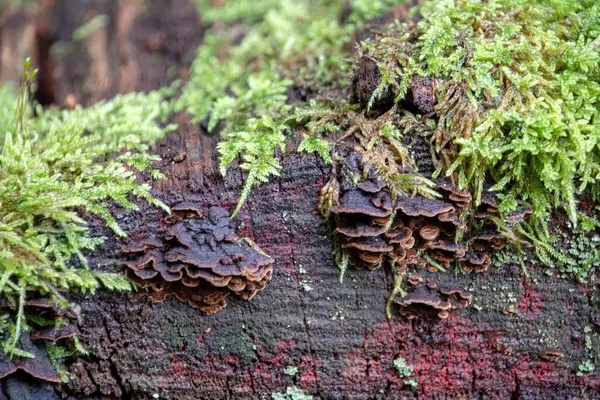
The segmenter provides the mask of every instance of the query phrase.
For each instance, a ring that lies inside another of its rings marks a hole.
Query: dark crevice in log
[[[55,103],[53,70],[54,66],[54,60],[51,54],[51,49],[54,43],[50,30],[50,21],[47,13],[37,16],[36,27],[36,45],[35,54],[38,61],[38,73],[36,77],[37,87],[33,97],[34,101],[45,107]]]

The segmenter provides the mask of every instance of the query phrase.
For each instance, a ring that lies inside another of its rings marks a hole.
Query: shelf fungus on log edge
[[[18,348],[32,355],[33,358],[21,356],[17,353],[11,357],[0,349],[0,380],[21,370],[34,378],[51,382],[60,383],[61,379],[51,362],[46,349],[46,343],[56,343],[61,340],[72,338],[76,333],[67,321],[76,317],[71,309],[62,307],[44,297],[25,299],[24,308],[26,313],[35,316],[37,321],[44,322],[39,325],[30,321],[30,332],[23,332],[20,336],[17,344]],[[0,304],[0,310],[4,311],[13,312],[13,306],[4,299]]]
[[[435,189],[440,198],[428,198],[418,195],[394,195],[391,189],[379,175],[374,166],[369,163],[357,152],[352,152],[341,159],[336,166],[336,193],[334,201],[329,201],[328,211],[334,216],[335,230],[338,235],[341,248],[349,255],[349,264],[358,269],[377,269],[387,262],[403,276],[408,268],[418,269],[422,268],[432,272],[445,269],[456,262],[467,272],[483,272],[491,265],[490,252],[502,249],[509,241],[499,233],[488,217],[494,216],[499,217],[499,203],[491,193],[486,192],[479,206],[473,211],[471,194],[442,179],[435,181]],[[435,295],[447,301],[458,296],[458,301],[451,302],[450,308],[438,308],[438,316],[445,317],[450,309],[465,307],[471,301],[467,293],[457,292],[450,294],[439,293]],[[525,207],[503,218],[515,224],[526,217],[532,212]],[[434,294],[420,289],[416,295],[410,295],[408,299],[395,302],[403,306],[408,306],[414,296],[431,298]]]
[[[399,313],[409,319],[425,316],[436,316],[442,319],[448,318],[450,311],[467,307],[472,302],[472,294],[458,288],[450,288],[440,287],[434,282],[428,279],[424,282],[423,278],[416,274],[411,274],[407,280],[410,284],[406,295],[393,301],[399,306]]]
[[[187,203],[183,203],[172,207],[174,215],[169,218],[170,226],[160,234],[149,234],[144,239],[129,243],[121,252],[130,258],[124,262],[127,277],[142,287],[148,289],[147,294],[152,301],[163,301],[169,294],[211,315],[225,307],[227,295],[233,294],[245,300],[249,300],[260,290],[264,289],[272,274],[273,259],[264,253],[248,239],[237,237],[230,224],[229,215],[223,208],[211,207],[207,216],[203,218],[201,210]]]

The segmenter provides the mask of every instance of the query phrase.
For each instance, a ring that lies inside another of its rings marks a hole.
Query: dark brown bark
[[[170,399],[247,399],[266,398],[293,385],[320,399],[470,398],[531,399],[600,398],[598,374],[576,377],[577,365],[588,358],[583,327],[596,325],[597,312],[588,287],[569,281],[545,276],[541,267],[530,266],[531,279],[526,281],[519,265],[492,267],[482,274],[422,274],[439,283],[463,288],[475,296],[470,308],[451,313],[448,319],[385,319],[385,302],[392,285],[389,271],[348,271],[342,284],[331,256],[331,230],[316,210],[319,190],[328,179],[329,171],[317,157],[290,152],[280,157],[284,166],[281,177],[255,188],[236,220],[240,234],[250,237],[276,260],[273,279],[251,302],[230,299],[227,308],[209,317],[171,297],[163,303],[150,303],[142,293],[101,293],[76,299],[81,307],[80,327],[82,340],[91,355],[73,360],[65,367],[74,377],[58,391],[78,399],[97,398],[150,399],[154,396]],[[134,1],[99,0],[87,2],[59,0],[47,10],[52,41],[68,40],[74,29],[96,12],[110,14],[112,23],[73,48],[73,54],[53,61],[52,98],[61,106],[71,94],[80,104],[89,104],[119,92],[154,89],[177,77],[184,77],[203,30],[191,5],[183,0],[153,0],[145,10]],[[161,168],[168,179],[153,183],[156,195],[171,205],[182,200],[197,202],[205,209],[214,205],[233,210],[244,179],[239,169],[231,169],[226,179],[217,172],[216,136],[208,134],[187,115],[178,115],[179,129],[157,144],[154,150],[163,157]],[[161,229],[163,214],[146,206],[140,213],[118,211],[120,223],[132,234]],[[3,39],[27,27],[33,15],[5,12],[1,29],[3,54],[14,54],[15,43]],[[119,241],[111,239],[89,258],[92,264],[115,266]],[[15,399],[27,391],[32,399],[52,398],[45,388],[15,390],[15,381],[3,382],[4,396]],[[417,389],[406,385],[393,368],[393,360],[401,357],[414,367]],[[557,348],[566,356],[555,363],[542,360],[544,351]],[[2,78],[13,76],[9,61],[2,59]],[[295,377],[283,373],[286,366],[298,366]],[[506,313],[510,303],[516,312]],[[44,67],[49,60],[37,60]]]

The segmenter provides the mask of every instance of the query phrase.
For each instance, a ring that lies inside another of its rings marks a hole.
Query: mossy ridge
[[[278,174],[281,167],[275,152],[284,145],[290,124],[294,119],[285,119],[295,111],[289,103],[289,92],[292,87],[299,87],[309,91],[326,93],[348,86],[344,79],[349,69],[349,51],[346,46],[355,30],[364,23],[364,18],[371,18],[391,9],[391,5],[403,3],[403,0],[351,1],[354,10],[349,17],[350,23],[341,23],[347,5],[347,1],[311,1],[271,0],[259,3],[254,7],[244,7],[245,1],[229,1],[222,7],[212,7],[204,0],[198,0],[199,11],[206,21],[238,22],[228,35],[215,30],[206,36],[192,67],[192,74],[177,104],[177,109],[184,109],[193,114],[195,122],[209,117],[208,130],[220,126],[223,139],[219,146],[221,157],[221,172],[225,174],[230,163],[238,157],[242,157],[241,167],[249,173],[233,216],[239,211],[253,186]],[[324,152],[323,143],[310,139],[301,149]]]
[[[27,315],[25,302],[30,296],[47,298],[62,308],[69,304],[64,294],[71,291],[92,292],[101,287],[111,290],[132,290],[132,284],[119,274],[94,271],[88,265],[84,253],[97,247],[104,240],[99,237],[91,237],[86,223],[81,214],[84,210],[101,217],[117,235],[125,236],[109,209],[110,202],[129,209],[137,209],[132,196],[144,199],[154,205],[168,210],[164,204],[151,196],[149,186],[136,183],[136,171],[147,169],[155,157],[136,150],[146,150],[150,144],[175,127],[173,125],[161,126],[156,121],[167,108],[166,92],[153,92],[146,95],[135,94],[119,97],[87,109],[77,109],[72,111],[40,110],[35,118],[27,107],[30,82],[35,78],[35,71],[31,71],[27,59],[19,97],[5,98],[0,109],[9,111],[3,114],[2,145],[0,157],[0,267],[2,274],[0,289],[3,298],[11,305],[12,311],[4,314],[2,328],[4,337],[3,350],[10,355],[29,356],[16,346],[21,334],[41,322]],[[115,157],[109,155],[121,150]],[[11,119],[10,109],[15,113]],[[152,175],[160,177],[156,171]]]
[[[535,244],[540,257],[547,263],[559,261],[560,255],[551,248],[547,220],[552,209],[564,207],[573,221],[577,221],[576,195],[588,189],[596,196],[598,169],[598,127],[600,10],[593,1],[519,0],[496,0],[487,2],[432,0],[415,9],[422,14],[417,25],[397,22],[376,39],[367,41],[360,46],[356,60],[367,58],[376,62],[381,81],[369,100],[369,108],[390,94],[397,104],[398,117],[376,129],[402,132],[401,137],[411,131],[430,139],[434,146],[435,175],[447,175],[462,187],[472,189],[477,204],[484,187],[493,185],[502,200],[501,212],[510,212],[523,205],[531,205],[535,213],[529,222],[510,227],[499,218],[496,225],[520,247],[524,238]],[[339,132],[350,127],[346,113],[361,114],[355,106],[341,104],[334,96],[310,103],[308,107],[291,107],[288,103],[289,88],[303,85],[299,70],[314,71],[296,60],[314,56],[315,46],[295,48],[299,59],[289,60],[277,53],[280,45],[269,21],[285,21],[284,15],[294,15],[286,1],[267,2],[272,12],[264,14],[240,7],[237,1],[230,1],[220,8],[210,8],[205,14],[205,20],[242,21],[243,40],[237,45],[228,47],[228,54],[217,52],[217,47],[237,40],[216,33],[201,47],[192,77],[179,104],[200,119],[210,117],[209,126],[214,129],[220,120],[224,139],[219,145],[222,173],[241,154],[241,167],[249,172],[235,216],[253,185],[278,174],[281,167],[276,156],[276,149],[283,149],[290,127],[307,125],[299,150],[317,152],[327,162],[332,162]],[[415,75],[430,79],[437,98],[437,105],[432,111],[411,113],[403,107]],[[374,155],[389,147],[389,140],[378,134],[362,148]],[[355,1],[351,20],[367,15],[363,2]],[[407,160],[405,147],[393,146],[402,168]],[[384,12],[394,2],[382,1],[370,7]],[[335,64],[345,66],[335,74],[348,70],[348,60],[340,60],[337,52]],[[343,9],[337,3],[330,14],[336,21]],[[301,28],[297,34],[312,30],[292,19],[288,21]],[[324,3],[308,1],[307,6],[322,7]],[[206,81],[217,82],[218,87],[208,88]],[[333,184],[327,187],[330,197],[334,195]],[[337,79],[343,88],[349,82]],[[373,118],[368,111],[361,119]]]
[[[514,210],[519,203],[528,202],[534,210],[534,224],[540,224],[554,208],[565,208],[573,222],[577,220],[575,196],[588,188],[597,196],[600,161],[599,157],[600,119],[600,51],[597,44],[600,33],[600,5],[593,1],[571,1],[495,0],[484,2],[464,0],[426,2],[421,8],[422,19],[413,30],[397,25],[381,37],[362,46],[362,55],[376,61],[381,74],[381,83],[372,95],[371,103],[392,90],[397,102],[405,98],[410,81],[415,75],[436,79],[438,104],[432,116],[437,125],[431,140],[435,147],[438,173],[450,176],[463,188],[470,187],[478,200],[485,184],[494,184],[493,189],[502,194],[502,210]]]
[[[354,151],[362,155],[366,161],[374,166],[381,177],[393,190],[392,196],[407,195],[418,195],[430,198],[441,197],[433,188],[435,184],[420,171],[416,161],[405,144],[407,134],[416,128],[413,114],[405,113],[397,106],[393,106],[390,110],[375,118],[368,117],[354,105],[328,105],[335,108],[326,108],[313,102],[310,107],[295,114],[296,122],[304,127],[306,132],[298,150],[316,152],[329,164],[343,156],[339,153],[338,148],[346,147],[350,144],[354,144]],[[321,204],[319,208],[325,217],[328,217],[328,207],[336,203],[337,189],[337,182],[331,181],[322,192]]]

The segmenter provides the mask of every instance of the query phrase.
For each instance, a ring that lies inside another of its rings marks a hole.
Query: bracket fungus
[[[435,183],[439,198],[428,198],[421,196],[395,195],[392,190],[380,177],[373,166],[357,153],[353,153],[338,162],[339,200],[327,210],[335,216],[336,231],[341,237],[341,247],[349,253],[351,265],[359,269],[377,269],[387,260],[399,265],[424,267],[428,265],[433,270],[449,267],[456,259],[465,271],[483,272],[492,262],[487,251],[502,249],[508,241],[490,224],[486,224],[483,219],[498,212],[498,202],[492,194],[487,193],[473,218],[482,221],[482,229],[468,237],[467,217],[472,198],[468,191],[459,189],[447,180],[440,179]],[[520,210],[518,219],[528,216],[528,210]],[[464,237],[459,242],[456,237]]]
[[[27,332],[20,335],[19,344],[20,348],[33,356],[33,358],[28,357],[14,356],[11,358],[0,349],[0,380],[19,371],[23,371],[34,378],[50,382],[60,383],[61,379],[52,364],[50,360],[44,344],[38,342],[34,343]]]
[[[433,314],[446,319],[450,310],[466,307],[471,299],[469,294],[459,290],[447,291],[440,290],[432,281],[420,286],[406,296],[402,287],[402,280],[408,270],[426,269],[430,272],[444,271],[454,263],[467,272],[483,272],[491,265],[490,252],[501,249],[509,242],[496,228],[494,219],[501,218],[510,226],[531,215],[531,210],[522,208],[508,215],[499,213],[499,200],[490,192],[485,192],[482,200],[478,206],[474,207],[471,193],[467,190],[461,190],[448,180],[425,178],[431,190],[408,193],[396,190],[393,182],[385,179],[386,171],[380,173],[382,166],[376,167],[370,160],[373,155],[359,147],[342,148],[333,167],[334,176],[323,190],[320,204],[324,214],[333,216],[338,245],[350,265],[358,269],[377,269],[387,262],[392,268],[394,286],[386,306],[386,313],[391,319],[391,307],[394,302],[399,305],[401,313],[411,318],[422,315]],[[404,170],[416,185],[424,184],[408,165]],[[413,284],[419,283],[418,274],[407,280]]]
[[[564,352],[561,351],[557,349],[545,349],[547,350],[543,350],[540,354],[540,359],[544,361],[549,362],[555,363],[561,359],[565,356]]]
[[[35,315],[36,319],[29,322],[31,332],[22,332],[17,343],[20,349],[32,355],[33,358],[22,356],[18,354],[11,357],[0,349],[0,379],[4,378],[17,372],[22,371],[37,379],[53,382],[62,382],[50,360],[46,348],[46,342],[55,343],[62,339],[68,339],[75,336],[75,332],[71,326],[66,323],[68,319],[76,317],[71,309],[62,307],[44,297],[34,298],[25,299],[24,306],[27,314]],[[0,309],[7,312],[12,312],[13,306],[3,299],[0,303]],[[40,320],[40,324],[32,322]]]
[[[409,319],[426,316],[436,316],[441,319],[446,319],[449,315],[450,311],[467,307],[472,302],[472,295],[461,289],[445,289],[432,285],[428,285],[417,279],[410,279],[411,287],[406,295],[393,301],[399,306],[399,313]]]
[[[231,293],[248,301],[260,290],[264,289],[271,276],[273,259],[264,253],[248,239],[238,237],[231,226],[227,211],[218,207],[212,207],[205,218],[199,218],[204,214],[197,208],[187,202],[185,206],[172,208],[177,212],[182,211],[186,215],[160,234],[149,234],[144,238],[131,243],[121,251],[130,259],[124,261],[127,277],[142,287],[148,289],[148,297],[154,301],[162,301],[170,294],[210,315],[226,307],[226,299]]]

